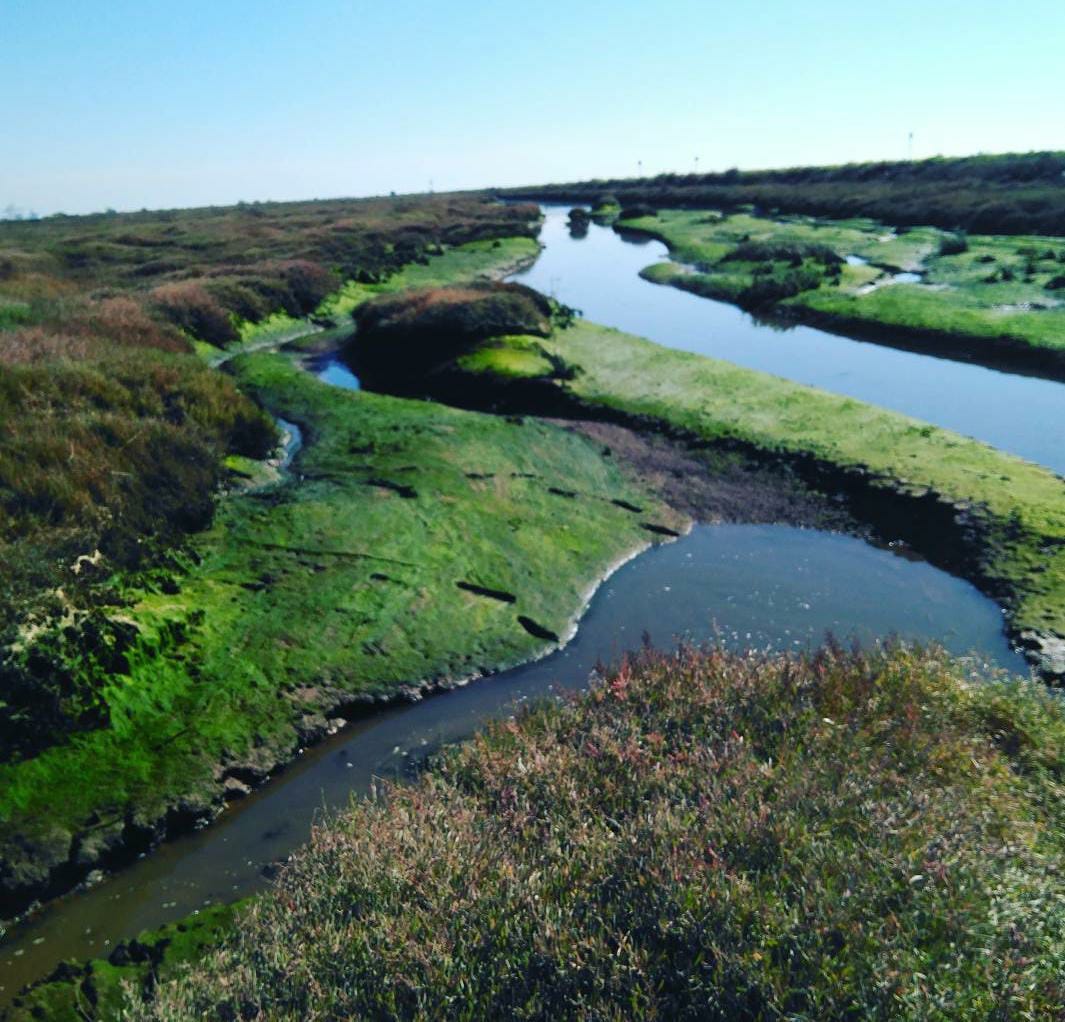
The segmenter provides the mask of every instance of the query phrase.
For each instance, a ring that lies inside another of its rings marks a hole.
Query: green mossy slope
[[[546,650],[546,634],[564,635],[592,583],[616,561],[652,538],[643,523],[680,523],[627,482],[591,442],[549,425],[501,419],[427,403],[338,390],[316,380],[284,356],[260,354],[238,358],[233,367],[240,385],[273,412],[302,426],[306,442],[289,483],[224,501],[212,528],[191,540],[181,570],[153,576],[147,589],[126,593],[127,606],[114,615],[136,628],[136,640],[125,655],[129,669],[110,674],[104,691],[107,725],[84,733],[31,759],[0,765],[0,832],[5,860],[35,875],[69,855],[71,835],[96,821],[86,857],[154,827],[169,809],[191,819],[210,815],[220,795],[219,766],[262,774],[326,728],[325,717],[367,701],[513,664]],[[611,502],[615,499],[647,510],[638,515]]]

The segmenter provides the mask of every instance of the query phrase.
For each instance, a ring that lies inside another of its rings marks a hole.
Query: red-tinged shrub
[[[410,384],[418,375],[431,372],[489,337],[517,334],[549,335],[551,328],[551,304],[544,296],[519,284],[481,283],[462,286],[420,289],[377,297],[356,309],[357,336],[346,354],[368,381]]]
[[[61,359],[81,360],[99,352],[101,345],[99,340],[85,334],[54,333],[40,326],[33,326],[11,331],[0,332],[0,364],[5,366],[28,365]]]
[[[266,317],[276,307],[244,280],[218,279],[209,282],[206,286],[211,296],[230,312],[242,319],[251,322],[258,322]]]
[[[140,301],[126,296],[117,296],[92,303],[84,322],[94,333],[122,345],[153,348],[169,351],[186,352],[190,350],[188,342],[171,326],[154,319]]]
[[[151,293],[153,304],[172,323],[199,339],[220,346],[230,343],[238,339],[237,331],[223,307],[215,300],[204,286],[197,282],[184,281],[157,286]]]
[[[290,260],[279,264],[280,273],[297,301],[303,314],[309,314],[337,287],[339,282],[334,274],[319,264],[308,260]]]

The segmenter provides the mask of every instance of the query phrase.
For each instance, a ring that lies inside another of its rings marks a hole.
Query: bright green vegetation
[[[322,829],[242,918],[224,944],[183,974],[164,979],[150,1003],[131,998],[127,1018],[144,1020],[363,1018],[422,1019],[841,1019],[969,1020],[1057,1018],[1065,1007],[1065,912],[1059,887],[1065,860],[1062,782],[1065,777],[1065,718],[1060,703],[1036,685],[999,682],[970,686],[957,666],[933,653],[898,651],[868,658],[831,649],[809,658],[761,659],[687,649],[667,655],[644,651],[579,700],[543,705],[451,752],[414,786],[392,788],[386,801],[358,804]]]
[[[884,494],[899,489],[917,495],[928,492],[966,508],[979,525],[967,572],[1006,604],[1015,632],[1030,629],[1065,637],[1065,482],[1048,471],[970,439],[852,399],[831,394],[717,360],[669,349],[609,328],[582,321],[539,342],[552,357],[570,367],[572,378],[555,384],[590,409],[649,418],[713,442],[737,443],[775,457],[814,459],[834,469],[861,469]],[[501,360],[505,376],[508,357],[496,341],[478,353],[474,364],[481,373],[495,372]]]
[[[128,997],[150,993],[156,982],[175,976],[200,960],[232,927],[242,902],[234,905],[210,906],[179,922],[140,934],[137,938],[112,949],[109,958],[95,959],[83,965],[60,966],[58,977],[38,986],[16,999],[14,1005],[0,1012],[3,1022],[29,1022],[42,1019],[52,1022],[110,1022],[120,1017]]]
[[[503,378],[518,379],[540,379],[549,377],[554,367],[538,337],[521,335],[505,335],[493,339],[489,343],[459,357],[457,361],[458,367],[470,373],[477,374],[489,372]]]
[[[479,196],[276,204],[0,223],[0,561],[0,762],[31,755],[52,743],[107,723],[108,701],[98,692],[107,673],[124,673],[133,633],[108,608],[122,605],[126,574],[167,567],[168,550],[209,523],[220,484],[263,476],[249,462],[265,457],[277,439],[272,423],[229,378],[204,366],[228,358],[222,347],[253,349],[276,346],[323,327],[330,311],[342,317],[364,295],[406,284],[403,267],[412,281],[444,281],[504,270],[534,253],[535,207],[502,206]]]
[[[642,273],[647,279],[749,307],[874,335],[891,343],[892,331],[909,339],[964,340],[966,356],[987,360],[1004,357],[1007,346],[1029,359],[1042,355],[1048,365],[1065,372],[1065,239],[1041,237],[961,236],[927,227],[898,232],[869,220],[830,221],[801,217],[770,219],[742,212],[727,216],[718,213],[666,210],[654,216],[624,221],[624,225],[665,239],[678,263],[656,264]],[[921,283],[895,282],[894,272],[924,270]],[[853,255],[868,260],[868,265],[846,266],[842,259]]]
[[[0,765],[0,817],[4,859],[20,862],[27,848],[38,866],[68,849],[71,835],[98,818],[97,839],[116,838],[126,817],[148,825],[181,799],[192,812],[207,812],[219,789],[212,777],[216,764],[249,764],[260,771],[288,758],[300,739],[324,731],[325,718],[341,706],[513,664],[545,650],[548,635],[563,636],[592,582],[618,559],[650,540],[644,522],[677,521],[631,485],[590,441],[551,426],[453,410],[433,403],[342,391],[318,381],[281,355],[255,354],[231,363],[239,385],[273,413],[300,424],[306,437],[293,481],[224,501],[211,528],[193,537],[170,569],[147,573],[139,590],[126,585],[107,618],[121,635],[122,647],[60,646],[56,651],[72,682],[98,706],[98,725],[25,760]],[[647,509],[637,515],[612,501]]]

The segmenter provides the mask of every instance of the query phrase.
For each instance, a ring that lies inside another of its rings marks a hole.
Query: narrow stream
[[[1065,475],[1065,384],[846,338],[806,326],[783,327],[760,322],[737,307],[641,279],[637,273],[646,266],[668,258],[667,246],[655,240],[624,238],[611,229],[592,223],[583,237],[572,237],[567,225],[568,207],[544,206],[545,220],[540,237],[544,250],[534,266],[509,278],[541,290],[580,310],[585,317],[678,349],[715,357],[895,410],[981,440]]]

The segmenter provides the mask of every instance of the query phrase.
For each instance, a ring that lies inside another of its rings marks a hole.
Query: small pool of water
[[[46,975],[60,960],[105,954],[114,942],[186,915],[207,903],[232,900],[265,887],[271,863],[290,854],[307,839],[314,819],[345,806],[353,794],[367,793],[375,777],[402,777],[429,751],[468,736],[488,720],[510,716],[524,701],[583,686],[597,662],[609,663],[639,644],[645,631],[659,647],[671,647],[680,639],[720,641],[732,649],[797,650],[819,644],[827,632],[871,646],[893,633],[910,640],[937,640],[957,654],[968,654],[975,675],[996,667],[1027,673],[1023,660],[1010,648],[1003,634],[1001,611],[971,586],[931,566],[845,536],[785,526],[703,525],[676,542],[653,548],[619,570],[594,596],[571,643],[549,657],[416,704],[397,706],[355,723],[308,753],[266,786],[229,809],[209,828],[177,839],[94,888],[57,901],[0,942],[0,1005],[28,982]]]
[[[850,254],[845,257],[846,264],[853,266],[860,266],[868,264],[868,259],[855,254]]]
[[[335,352],[324,356],[317,356],[307,359],[305,363],[308,370],[312,372],[325,382],[344,389],[357,390],[362,389],[357,376],[339,357]]]

